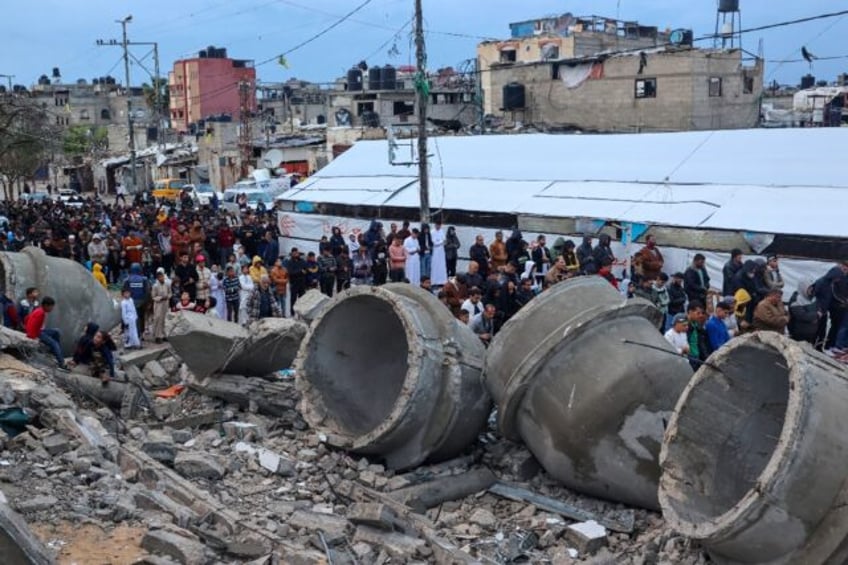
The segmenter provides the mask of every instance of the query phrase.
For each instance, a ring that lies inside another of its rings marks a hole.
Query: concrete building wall
[[[762,91],[762,64],[749,69],[743,69],[740,52],[689,50],[649,54],[641,74],[639,70],[641,64],[639,55],[613,57],[603,62],[603,78],[587,80],[575,88],[568,88],[556,74],[556,63],[518,65],[508,68],[493,68],[490,73],[492,89],[484,93],[488,108],[505,119],[550,126],[569,126],[587,130],[608,131],[670,131],[700,129],[756,127],[759,117],[759,98]],[[512,82],[523,84],[526,90],[526,111],[503,112],[503,86]],[[655,80],[656,96],[641,98],[636,96],[636,80]],[[721,79],[721,92],[720,96],[710,96],[710,79]],[[752,77],[751,92],[745,92],[743,88],[746,76]]]
[[[256,107],[255,85],[256,79],[256,70],[251,66],[237,66],[238,61],[227,58],[197,58],[176,61],[169,77],[171,119],[173,127],[179,131],[187,131],[190,124],[217,114],[229,114],[237,120],[240,109],[239,83],[244,80],[250,83],[248,106],[253,111]]]
[[[493,87],[493,78],[490,71],[513,67],[525,63],[535,63],[546,60],[571,59],[590,56],[606,50],[625,50],[654,47],[658,44],[657,38],[627,38],[614,34],[590,32],[583,32],[572,35],[564,36],[549,34],[499,41],[484,42],[479,44],[477,48],[478,67],[481,72],[480,78],[484,92],[490,92]],[[486,97],[484,105],[485,114],[493,114],[499,106],[493,104],[490,97]],[[552,45],[556,54],[546,59],[546,55],[552,55]],[[508,53],[514,53],[514,62],[512,57]]]

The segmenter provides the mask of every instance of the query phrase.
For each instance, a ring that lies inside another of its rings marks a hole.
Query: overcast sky
[[[159,42],[163,75],[170,69],[174,60],[211,45],[227,47],[230,57],[263,61],[290,49],[333,23],[364,0],[32,0],[21,2],[4,1],[0,21],[0,74],[15,75],[14,82],[29,85],[58,66],[66,82],[111,74],[124,82],[119,47],[95,47],[96,39],[120,39],[120,25],[114,22],[132,13],[133,21],[128,27],[130,41]],[[508,38],[510,22],[569,12],[578,15],[598,14],[665,28],[693,28],[697,37],[714,32],[716,0],[604,0],[563,2],[555,0],[424,0],[429,67],[455,66],[475,56],[475,47],[482,37]],[[318,82],[330,82],[365,57],[370,64],[414,65],[414,49],[409,34],[414,0],[372,0],[365,8],[318,40],[286,56],[291,68],[285,70],[274,61],[257,67],[260,80],[272,82],[294,77]],[[767,61],[766,80],[795,85],[811,68],[806,62],[778,62],[799,57],[802,44],[817,57],[848,56],[848,45],[838,40],[848,33],[848,17],[844,16],[745,35],[742,42],[745,49],[757,54],[761,39]],[[834,0],[807,0],[796,2],[765,0],[741,0],[743,27],[747,28],[847,9],[847,2]],[[834,81],[837,74],[848,71],[848,58],[814,63],[812,73],[819,79]],[[133,64],[133,85],[143,81],[145,70]],[[143,46],[133,49],[140,59],[145,53]]]

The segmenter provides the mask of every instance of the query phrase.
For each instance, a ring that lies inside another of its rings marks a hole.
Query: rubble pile
[[[38,354],[21,362],[19,350],[8,350],[0,356],[0,388],[4,405],[26,408],[30,421],[13,437],[4,434],[0,448],[0,486],[10,513],[20,515],[34,530],[64,522],[95,525],[107,532],[122,524],[144,529],[140,547],[142,563],[427,563],[484,562],[705,563],[700,551],[667,530],[658,515],[575,495],[553,481],[522,446],[498,439],[492,427],[461,457],[402,473],[390,471],[380,463],[330,447],[325,436],[308,428],[301,418],[280,418],[259,413],[259,405],[246,408],[187,389],[173,398],[159,398],[152,392],[195,380],[182,362],[167,349],[128,353],[119,379],[135,374],[145,392],[132,408],[111,406],[80,390],[61,390],[47,359]],[[294,408],[300,396],[291,377],[275,375],[274,392]],[[67,539],[44,539],[46,554],[60,552]]]
[[[429,296],[408,287],[354,290],[317,308],[311,327],[302,321],[265,320],[247,329],[194,314],[178,314],[169,319],[169,343],[121,353],[116,378],[104,385],[82,366],[60,372],[39,345],[11,331],[0,332],[0,551],[9,565],[86,562],[68,548],[90,545],[93,528],[101,545],[123,543],[131,552],[96,557],[96,562],[205,565],[214,563],[291,564],[487,563],[704,564],[717,557],[729,562],[764,562],[761,547],[769,547],[771,560],[793,557],[804,563],[841,562],[845,523],[841,508],[846,451],[838,431],[848,391],[843,367],[822,355],[773,333],[747,335],[717,354],[691,379],[674,407],[670,393],[655,407],[648,390],[678,387],[680,360],[648,342],[649,319],[639,301],[603,304],[592,317],[577,306],[563,326],[537,329],[552,340],[517,344],[525,358],[511,358],[501,338],[486,351]],[[625,369],[610,349],[590,372],[588,361],[565,370],[575,343],[583,353],[603,338],[602,326],[656,353]],[[384,357],[370,361],[361,355],[373,338],[384,348]],[[656,510],[653,493],[642,484],[658,480],[662,517]],[[568,289],[594,293],[588,282]],[[676,382],[651,383],[665,372]],[[378,333],[396,324],[401,334]],[[490,414],[489,393],[498,404]]]

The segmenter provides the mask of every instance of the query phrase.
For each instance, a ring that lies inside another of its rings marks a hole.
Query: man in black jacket
[[[705,256],[699,253],[694,256],[693,262],[684,274],[684,288],[687,296],[690,303],[697,302],[703,305],[706,304],[707,294],[710,288],[710,278],[705,267]]]
[[[736,274],[743,266],[743,253],[741,249],[735,248],[731,251],[731,257],[724,266],[722,271],[723,277],[723,283],[722,292],[723,296],[732,295],[734,291],[733,286],[733,279]]]

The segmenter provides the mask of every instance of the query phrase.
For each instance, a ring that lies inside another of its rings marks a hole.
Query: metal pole
[[[156,89],[155,94],[155,99],[157,123],[157,141],[160,147],[164,144],[164,130],[162,126],[164,110],[162,106],[162,88],[160,74],[160,66],[158,50],[158,42],[154,42],[154,84]]]
[[[426,53],[423,24],[422,0],[415,0],[415,15],[416,25],[415,34],[417,69],[418,117],[418,148],[420,207],[420,219],[422,223],[430,223],[428,162],[427,123],[427,107],[429,95],[428,80],[426,68]]]
[[[127,24],[133,16],[129,16],[118,22],[122,25],[123,38],[122,45],[124,53],[125,78],[126,82],[127,114],[129,141],[130,157],[132,173],[132,191],[134,194],[137,190],[136,155],[132,109],[132,96],[130,84],[130,73],[128,47],[127,28]]]

